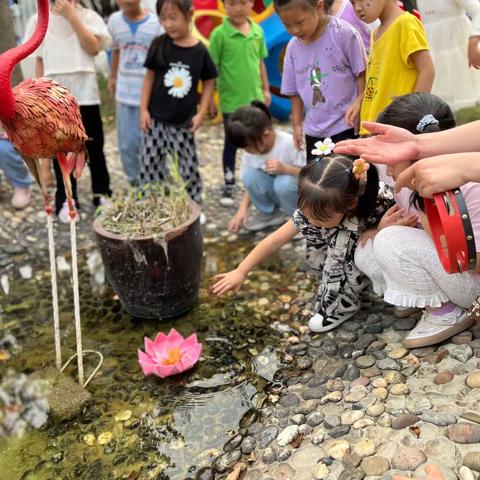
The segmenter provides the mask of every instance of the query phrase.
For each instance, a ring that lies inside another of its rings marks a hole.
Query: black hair
[[[456,123],[455,117],[449,105],[439,97],[433,94],[416,92],[397,97],[379,115],[377,122],[403,128],[414,134],[425,133],[430,133],[449,129],[455,127]],[[421,132],[417,129],[420,120],[430,113],[439,123],[427,125]]]
[[[325,13],[329,13],[332,7],[335,2],[335,0],[324,0],[324,9]]]
[[[282,8],[287,6],[294,2],[294,1],[301,2],[308,4],[309,7],[314,9],[317,7],[318,3],[319,0],[273,0],[274,8],[277,11]]]
[[[272,117],[266,105],[262,102],[258,100],[253,100],[250,105],[238,108],[231,116],[227,123],[227,136],[232,144],[238,148],[244,148],[248,146],[254,146],[260,143],[263,134],[266,129],[272,129]]]
[[[418,93],[412,93],[395,98],[391,104],[380,114],[377,120],[380,123],[391,125],[403,128],[416,135],[426,133],[431,133],[445,130],[456,127],[456,122],[454,114],[449,105],[439,97],[433,94],[416,92]],[[420,211],[424,212],[424,199],[415,190],[410,197],[410,204],[415,206]],[[439,123],[426,125],[421,132],[418,128],[420,120],[430,113]]]
[[[166,59],[171,48],[172,42],[171,38],[165,33],[155,38],[152,42],[152,49],[157,52],[157,61],[159,68],[164,69],[168,67]],[[156,11],[159,18],[165,5],[170,4],[177,6],[183,15],[187,18],[193,7],[192,0],[157,0],[156,7]]]
[[[302,168],[299,174],[299,184],[298,207],[302,210],[307,210],[316,219],[321,221],[329,219],[334,213],[345,213],[366,221],[375,209],[378,195],[379,179],[376,167],[371,164],[368,171],[366,183],[358,180],[352,172],[353,164],[353,159],[343,155],[334,154],[318,160],[312,161]],[[358,202],[355,208],[351,207],[358,198]]]

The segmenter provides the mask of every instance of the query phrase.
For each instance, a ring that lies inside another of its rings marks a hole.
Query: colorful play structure
[[[270,0],[255,0],[251,16],[252,20],[259,24],[264,32],[268,52],[268,56],[265,61],[271,90],[272,101],[270,108],[272,115],[283,122],[288,119],[291,111],[290,100],[280,95],[281,79],[284,52],[287,44],[291,37],[286,31],[274,10]],[[194,8],[194,34],[207,45],[209,37],[214,28],[222,22],[226,14],[221,0],[193,0]]]

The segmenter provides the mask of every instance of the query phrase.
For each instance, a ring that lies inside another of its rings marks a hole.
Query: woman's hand
[[[107,86],[108,91],[110,94],[110,95],[114,96],[116,91],[116,77],[110,76],[109,75]]]
[[[246,276],[243,272],[238,269],[236,269],[227,273],[215,275],[214,279],[216,282],[212,287],[212,291],[215,295],[219,296],[231,290],[238,291],[242,285],[245,280]]]
[[[377,229],[379,231],[386,227],[393,226],[408,226],[413,227],[417,225],[418,219],[415,215],[409,215],[405,216],[405,209],[401,208],[397,204],[392,207],[386,211],[379,223]]]
[[[273,159],[272,159],[265,161],[265,171],[269,174],[283,174],[285,165],[281,162],[277,160]]]
[[[479,47],[480,37],[476,36],[472,36],[474,37],[470,37],[468,45],[468,55],[469,67],[472,67],[476,69],[480,69],[480,51]]]
[[[141,110],[140,115],[140,129],[146,133],[150,130],[151,126],[151,118],[150,114],[148,110]]]
[[[424,467],[424,469],[427,475],[425,480],[445,480],[445,478],[440,468],[436,465],[428,465]],[[395,475],[392,480],[421,480],[416,477],[412,478],[398,475]]]
[[[237,232],[240,228],[244,226],[248,216],[247,210],[246,210],[239,208],[235,215],[233,216],[228,225],[228,230],[232,232]]]
[[[263,89],[264,101],[265,104],[268,108],[271,104],[271,95],[270,90],[268,87],[267,89]]]
[[[434,193],[439,193],[459,187],[470,181],[479,181],[478,170],[479,171],[477,154],[466,154],[454,154],[442,155],[423,159],[416,162],[400,174],[397,179],[395,186],[397,191],[404,187],[415,189],[424,197],[432,197]]]
[[[303,149],[303,132],[302,125],[294,125],[293,130],[293,132],[294,144],[297,150],[302,151]]]
[[[70,22],[76,13],[75,8],[75,4],[69,0],[55,0],[53,10],[56,14],[60,15]]]
[[[371,122],[362,122],[363,127],[376,136],[351,140],[345,140],[336,144],[334,151],[336,153],[354,155],[362,158],[369,163],[396,164],[405,161],[409,161],[417,159],[419,155],[418,139],[415,135],[404,129],[388,125]]]

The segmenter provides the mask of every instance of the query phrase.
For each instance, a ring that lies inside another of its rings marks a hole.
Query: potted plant
[[[168,318],[184,313],[193,307],[198,299],[202,264],[203,244],[202,232],[200,224],[200,207],[194,202],[190,200],[177,170],[168,185],[149,185],[139,190],[132,190],[126,197],[113,199],[109,205],[103,207],[93,226],[100,249],[108,280],[117,294],[124,309],[133,316],[144,318]]]

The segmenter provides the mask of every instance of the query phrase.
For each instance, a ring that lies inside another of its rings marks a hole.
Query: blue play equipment
[[[260,23],[265,35],[266,44],[268,51],[268,56],[265,62],[268,77],[270,84],[276,91],[280,91],[281,83],[281,70],[283,63],[283,57],[285,48],[291,37],[286,31],[277,14],[274,13]],[[270,111],[274,117],[282,121],[288,120],[291,112],[291,105],[289,99],[272,93],[272,101],[270,107]]]

